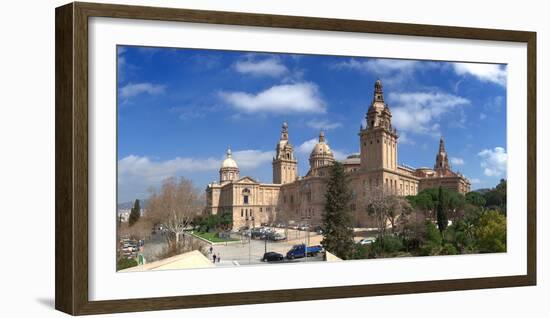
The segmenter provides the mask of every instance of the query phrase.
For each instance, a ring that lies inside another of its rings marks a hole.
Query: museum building
[[[219,182],[211,182],[206,189],[206,214],[232,214],[234,230],[245,226],[254,227],[264,223],[282,222],[289,224],[320,224],[325,201],[326,180],[331,166],[335,161],[334,155],[325,138],[324,131],[320,132],[318,142],[312,150],[309,159],[309,170],[305,176],[300,177],[298,173],[298,165],[289,136],[289,128],[287,123],[283,123],[280,137],[272,163],[273,183],[261,183],[251,177],[241,177],[237,162],[233,159],[231,149],[227,150],[226,157],[219,171]],[[359,131],[360,153],[350,155],[341,162],[348,174],[352,191],[352,201],[349,208],[354,212],[356,226],[369,226],[366,211],[360,207],[367,196],[375,191],[381,191],[386,195],[415,195],[423,189],[441,186],[450,190],[464,194],[470,191],[470,183],[467,178],[451,169],[443,138],[441,138],[433,169],[424,167],[416,169],[398,164],[398,134],[391,122],[391,112],[384,100],[383,90],[381,80],[376,80],[373,100],[366,114],[366,127],[361,126]]]

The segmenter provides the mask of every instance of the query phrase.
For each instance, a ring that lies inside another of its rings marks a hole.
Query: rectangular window
[[[248,204],[248,196],[244,195],[246,196],[243,196],[243,204]]]
[[[244,212],[242,208],[241,211],[241,217],[244,217]]]

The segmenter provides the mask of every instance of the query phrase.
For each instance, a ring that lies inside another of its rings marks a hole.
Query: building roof
[[[341,162],[345,165],[356,165],[361,163],[360,160],[360,154],[350,154],[352,155],[348,155],[347,158],[342,161]]]

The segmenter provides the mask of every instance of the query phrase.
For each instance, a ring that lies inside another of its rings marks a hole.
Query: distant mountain
[[[476,192],[482,194],[482,195],[492,190],[489,188],[483,188],[481,189],[477,189],[472,191],[472,192]]]
[[[127,202],[122,202],[117,204],[117,210],[126,209],[130,209],[133,207],[134,203],[134,201],[129,201]],[[144,208],[147,203],[147,200],[145,200],[139,199],[141,208]]]

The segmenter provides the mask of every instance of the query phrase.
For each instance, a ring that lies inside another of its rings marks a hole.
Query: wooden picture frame
[[[491,288],[536,285],[536,33],[532,32],[410,24],[243,13],[193,10],[74,2],[56,9],[56,91],[56,202],[55,236],[56,244],[55,309],[74,315],[173,309],[326,299]],[[366,285],[278,290],[138,299],[121,299],[101,301],[90,301],[88,297],[89,276],[88,271],[88,66],[88,20],[92,17],[172,21],[279,28],[372,33],[398,35],[521,42],[527,44],[527,149],[527,256],[527,275]]]

